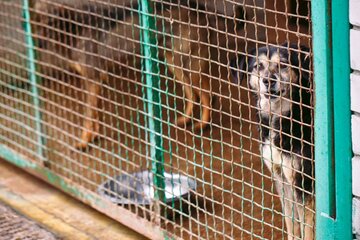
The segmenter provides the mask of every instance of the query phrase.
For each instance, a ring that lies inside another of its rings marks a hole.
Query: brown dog
[[[97,137],[99,131],[98,106],[98,99],[101,89],[101,84],[108,80],[110,72],[117,74],[117,70],[127,63],[132,63],[141,53],[140,38],[139,17],[137,6],[117,7],[105,5],[101,6],[90,5],[80,6],[76,8],[42,1],[38,1],[35,9],[38,14],[37,21],[45,23],[46,27],[39,27],[38,31],[40,47],[51,49],[56,49],[48,46],[53,43],[47,39],[56,39],[52,42],[61,42],[70,47],[63,47],[61,53],[67,55],[68,63],[76,72],[86,79],[86,91],[87,97],[86,102],[85,119],[81,136],[81,141],[76,147],[84,148]],[[218,20],[206,15],[204,7],[195,2],[169,0],[169,2],[155,3],[155,10],[157,14],[157,29],[162,30],[158,36],[159,47],[166,45],[166,49],[160,50],[160,55],[164,58],[168,68],[178,82],[183,83],[187,100],[184,116],[177,119],[176,125],[184,125],[190,121],[193,111],[194,102],[199,98],[202,109],[201,121],[195,124],[195,129],[203,129],[210,121],[211,98],[209,72],[210,52],[209,41],[211,37],[211,32],[208,28],[209,24],[216,22],[219,27]],[[226,29],[232,30],[241,28],[243,24],[239,19],[243,19],[244,13],[242,8],[238,7],[234,21],[226,21]],[[62,30],[52,32],[52,28]]]

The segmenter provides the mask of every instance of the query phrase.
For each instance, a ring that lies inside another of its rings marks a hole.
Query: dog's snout
[[[270,84],[270,87],[274,87],[276,83],[276,76],[273,74],[271,75],[270,76],[263,79],[263,82],[266,87],[269,87]]]

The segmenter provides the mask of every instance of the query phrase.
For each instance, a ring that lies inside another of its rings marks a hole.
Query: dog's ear
[[[309,80],[310,60],[310,52],[308,47],[304,46],[299,46],[295,44],[288,44],[286,43],[282,45],[286,47],[289,49],[288,51],[290,55],[290,64],[295,67],[297,68],[298,75],[302,77],[301,78],[305,80]]]
[[[307,80],[309,80],[310,61],[311,57],[310,54],[310,50],[308,47],[302,46],[300,47],[301,51],[300,55],[301,63],[299,66],[301,69],[301,76]]]
[[[246,20],[246,12],[243,7],[239,5],[235,7],[234,11],[235,27],[237,31],[239,31],[243,29],[244,25],[244,20]]]
[[[230,64],[231,68],[231,73],[234,84],[235,83],[241,84],[242,79],[249,73],[252,72],[254,63],[254,50],[248,54],[242,55],[244,54],[238,54],[237,57],[232,60]]]

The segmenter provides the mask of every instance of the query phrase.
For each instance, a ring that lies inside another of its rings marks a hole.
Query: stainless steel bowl
[[[137,172],[129,174],[123,174],[107,181],[101,184],[98,188],[98,193],[102,196],[117,204],[133,204],[150,205],[154,198],[153,172],[147,170],[145,171]],[[191,190],[196,190],[196,181],[186,176],[175,174],[164,173],[165,181],[165,195],[167,203],[172,203],[188,195]]]

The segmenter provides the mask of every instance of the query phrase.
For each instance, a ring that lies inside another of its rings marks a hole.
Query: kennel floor
[[[68,240],[77,239],[81,240],[94,239],[111,239],[138,240],[146,238],[126,227],[83,204],[53,187],[22,170],[8,163],[4,160],[0,158],[0,227],[0,239],[59,239]]]
[[[258,144],[249,138],[257,139],[256,125],[244,121],[254,114],[247,111],[248,107],[240,107],[227,97],[220,97],[214,107],[211,127],[201,132],[194,133],[190,127],[180,128],[172,124],[163,124],[165,170],[187,175],[196,179],[198,183],[197,191],[192,193],[191,204],[184,203],[183,212],[178,212],[162,227],[185,239],[193,236],[215,239],[223,235],[240,239],[250,239],[254,233],[258,237],[278,239],[282,237],[285,226],[281,213],[280,201],[271,182],[270,175],[258,155]],[[54,82],[45,81],[43,87],[47,90],[44,104],[43,121],[44,130],[49,137],[46,140],[46,152],[50,169],[75,183],[94,191],[103,182],[122,173],[139,171],[149,167],[149,161],[146,157],[145,131],[141,126],[145,125],[145,118],[142,113],[142,103],[136,96],[135,87],[131,82],[128,87],[118,86],[119,92],[127,92],[126,96],[119,94],[105,94],[101,106],[104,111],[100,116],[101,121],[100,138],[83,151],[76,150],[75,145],[80,134],[81,112],[82,107],[77,103],[82,89],[80,82],[75,78],[72,82],[67,80]],[[1,118],[1,135],[7,138],[7,145],[35,160],[35,133],[25,127],[35,123],[30,119],[22,118],[25,108],[31,116],[31,107],[27,108],[25,102],[15,101],[0,109],[7,114],[11,113],[16,121]],[[224,86],[216,89],[221,89],[223,96],[231,95],[233,99],[242,98],[242,102],[248,102],[247,92],[241,91],[241,98],[236,90]],[[143,206],[123,206],[145,217],[149,210]],[[0,102],[4,103],[11,95],[13,99],[22,99],[21,93],[8,92],[0,97]],[[175,111],[168,112],[164,107],[163,118],[175,119]],[[183,99],[172,99],[172,107],[177,100],[177,108],[181,109]],[[138,125],[129,121],[138,117],[140,121]],[[118,102],[121,106],[115,107],[113,103],[108,101]],[[24,136],[15,133],[26,133]],[[181,89],[181,85],[174,87]]]
[[[25,239],[32,240],[30,239],[37,240],[53,240],[57,239],[52,233],[44,229],[34,222],[17,213],[13,210],[4,204],[0,203],[0,238],[4,240],[9,239]]]

